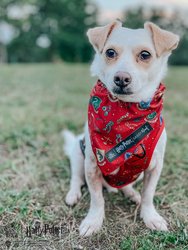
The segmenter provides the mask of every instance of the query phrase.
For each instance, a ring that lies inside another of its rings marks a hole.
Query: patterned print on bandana
[[[97,161],[97,164],[101,171],[106,181],[113,187],[120,188],[136,180],[141,173],[148,168],[153,152],[162,132],[164,128],[164,122],[161,114],[163,107],[163,97],[165,86],[161,84],[155,93],[154,97],[146,102],[135,103],[125,102],[119,100],[111,95],[103,83],[99,79],[91,92],[88,110],[88,123],[92,149]]]

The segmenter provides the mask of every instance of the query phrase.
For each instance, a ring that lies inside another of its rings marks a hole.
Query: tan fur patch
[[[111,45],[111,46],[109,45],[107,46],[105,46],[107,47],[103,49],[103,55],[105,60],[107,64],[111,65],[115,63],[119,58],[121,55],[123,51],[124,50],[120,47]],[[117,55],[115,58],[108,58],[105,53],[107,53],[105,52],[109,49],[112,49],[116,51]]]
[[[164,30],[160,28],[156,25],[150,22],[146,22],[144,25],[144,28],[148,30],[152,33],[152,36],[155,47],[157,54],[157,56],[161,56],[164,52],[169,52],[177,48],[179,41],[179,36],[174,34],[174,33]]]
[[[115,21],[107,25],[106,26],[93,28],[88,30],[87,35],[91,44],[93,45],[93,47],[101,53],[104,47],[107,40],[114,29],[122,26],[122,23],[118,21]]]
[[[135,59],[136,64],[140,66],[145,69],[148,69],[150,66],[153,60],[156,56],[154,52],[150,49],[146,47],[140,46],[141,47],[134,48],[133,51],[133,55]],[[150,59],[144,61],[140,59],[140,57],[139,56],[142,51],[147,51],[151,54],[151,58],[148,58]]]

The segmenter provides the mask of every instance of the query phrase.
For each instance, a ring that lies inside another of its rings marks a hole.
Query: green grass
[[[89,67],[85,65],[53,64],[42,64],[40,65],[23,65],[1,66],[0,71],[0,243],[0,249],[6,249],[5,246],[10,246],[10,249],[29,249],[30,244],[34,244],[32,249],[93,249],[110,250],[114,249],[125,250],[130,249],[141,250],[174,249],[179,250],[188,248],[188,155],[188,90],[187,80],[188,76],[188,68],[171,68],[165,82],[167,86],[164,113],[168,135],[168,142],[164,169],[156,192],[155,201],[156,207],[169,223],[170,233],[159,233],[148,231],[138,216],[135,204],[124,198],[121,193],[115,194],[104,193],[106,204],[106,218],[102,230],[91,238],[80,238],[78,234],[78,226],[88,211],[89,205],[89,196],[87,188],[83,187],[83,196],[78,204],[71,209],[65,205],[64,199],[69,187],[70,170],[68,160],[64,157],[62,149],[63,143],[60,133],[63,128],[68,128],[77,133],[81,132],[86,118],[87,105],[89,92],[94,80],[89,77]],[[62,234],[58,236],[50,234],[34,235],[27,237],[26,233],[28,226],[44,225],[61,226]],[[141,185],[138,185],[137,189],[141,190]]]

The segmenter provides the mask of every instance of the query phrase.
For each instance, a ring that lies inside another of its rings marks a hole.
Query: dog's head
[[[168,58],[172,51],[177,47],[179,40],[178,36],[168,31],[162,29],[150,22],[146,22],[144,25],[144,29],[130,29],[122,27],[122,23],[118,20],[103,27],[90,28],[87,33],[89,40],[96,52],[95,58],[91,67],[92,74],[97,76],[106,86],[111,93],[124,101],[137,102],[151,98],[164,76],[166,72]]]

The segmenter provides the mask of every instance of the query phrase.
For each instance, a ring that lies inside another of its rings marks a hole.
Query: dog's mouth
[[[122,87],[114,87],[112,91],[114,93],[112,94],[121,95],[132,95],[133,93],[130,88]]]

